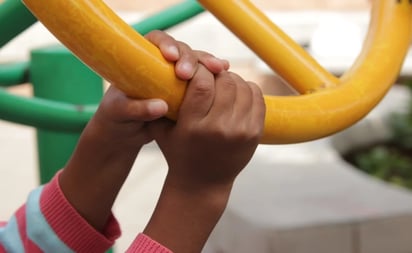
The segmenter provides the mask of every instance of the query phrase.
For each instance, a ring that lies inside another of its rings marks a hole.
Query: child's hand
[[[206,67],[211,73],[217,74],[225,70],[229,70],[229,62],[225,60],[219,59],[212,55],[203,51],[193,50],[186,44],[182,42],[176,40],[162,31],[157,31],[157,30],[149,33],[144,37],[157,46],[161,51],[166,60],[170,62],[176,62],[175,68],[176,76],[183,80],[188,80],[192,78],[199,64],[200,63]]]
[[[72,156],[65,167],[60,177],[60,182],[62,190],[69,201],[84,218],[95,228],[102,230],[110,214],[113,203],[130,170],[141,147],[152,139],[146,127],[148,123],[165,115],[168,110],[167,105],[164,101],[157,99],[142,100],[129,98],[121,91],[112,85],[106,93],[97,111],[86,127]],[[156,31],[148,34],[148,39],[158,47],[166,59],[172,62],[176,62],[176,72],[178,77],[185,80],[190,79],[200,63],[204,64],[214,73],[218,73],[228,68],[228,63],[205,53],[191,50],[188,46],[181,42],[176,41],[163,32]]]
[[[98,122],[96,125],[104,127],[99,129],[105,130],[109,130],[107,137],[120,144],[133,145],[137,148],[153,140],[147,133],[145,127],[145,122],[152,121],[161,117],[165,116],[168,110],[167,104],[163,101],[159,99],[136,100],[128,97],[122,92],[112,85],[106,93],[93,120]],[[229,65],[228,61],[219,59],[208,53],[201,51],[192,50],[189,46],[182,42],[177,41],[167,34],[161,31],[154,31],[146,35],[147,39],[159,48],[165,59],[171,62],[175,62],[175,69],[177,77],[186,80],[191,79],[200,64],[204,65],[211,73],[217,74],[228,69]]]
[[[176,124],[165,120],[149,125],[153,134],[168,162],[169,170],[156,209],[143,233],[159,242],[174,252],[185,253],[201,252],[203,246],[225,209],[234,180],[239,173],[247,164],[251,158],[258,144],[263,131],[265,112],[265,105],[260,89],[254,84],[246,82],[234,73],[224,72],[214,75],[200,64],[187,89],[185,97],[181,106]]]
[[[263,131],[265,108],[264,100],[261,92],[257,85],[246,82],[234,73],[224,72],[214,76],[201,65],[189,85],[179,113],[177,123],[164,122],[152,126],[154,136],[166,158],[169,165],[168,182],[189,191],[195,191],[202,188],[230,186],[237,175],[247,164],[251,158],[258,144]]]

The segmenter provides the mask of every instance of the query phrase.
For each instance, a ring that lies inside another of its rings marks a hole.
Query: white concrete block
[[[351,223],[347,224],[328,224],[324,226],[319,226],[303,228],[298,228],[287,231],[283,231],[275,232],[273,236],[272,247],[274,253],[349,253],[357,253],[354,251],[353,230]]]
[[[370,220],[362,222],[359,226],[359,249],[358,253],[405,253],[412,252],[412,216],[410,213],[404,215],[400,214],[396,216]]]

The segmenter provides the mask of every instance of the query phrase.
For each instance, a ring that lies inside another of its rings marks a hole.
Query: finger
[[[112,107],[110,111],[113,116],[116,120],[125,122],[130,121],[149,121],[157,119],[166,115],[168,107],[166,102],[160,99],[147,99],[143,100],[130,98],[123,94],[113,98],[111,105]]]
[[[194,75],[197,69],[198,63],[198,57],[196,53],[196,51],[192,50],[188,45],[182,42],[178,42],[178,48],[180,57],[179,58],[176,63],[175,68],[175,72],[178,78],[185,80],[190,80]]]
[[[230,65],[228,61],[217,58],[211,54],[203,51],[197,50],[193,50],[186,44],[182,42],[179,42],[179,51],[181,56],[176,65],[176,73],[178,77],[184,80],[188,80],[192,78],[194,74],[199,63],[203,64],[208,70],[215,74],[217,74],[221,72],[229,69]]]
[[[107,91],[102,101],[99,106],[98,111],[100,112],[99,115],[106,115],[105,117],[114,121],[120,122],[135,121],[148,121],[162,117],[166,114],[168,110],[168,106],[166,102],[160,99],[148,99],[144,100],[138,99],[134,99],[129,97],[115,86],[116,85],[111,85]]]
[[[158,30],[156,30],[147,34],[145,37],[148,40],[159,48],[163,56],[167,61],[174,62],[178,60],[180,56],[179,49],[179,42],[177,41],[172,37],[166,33]]]
[[[182,42],[176,40],[172,37],[165,33],[161,31],[153,31],[146,35],[147,39],[159,48],[164,58],[168,61],[172,62],[176,62],[175,71],[177,77],[184,80],[188,80],[192,78],[196,69],[197,63],[198,61],[197,56],[193,50],[186,44]]]
[[[252,128],[258,130],[260,125],[261,136],[263,134],[263,130],[264,124],[261,123],[265,120],[266,112],[266,106],[263,94],[261,88],[257,85],[255,83],[249,82],[249,87],[250,85],[253,95],[253,105],[251,106],[252,110],[251,118],[250,122],[255,126]]]
[[[208,70],[215,74],[217,74],[221,72],[229,69],[230,65],[228,61],[223,59],[220,59],[209,53],[202,51],[196,51],[200,63],[204,65]]]
[[[124,109],[126,104],[128,100],[127,96],[114,85],[110,85],[105,94],[98,108],[98,112],[101,112],[95,114],[98,115],[102,114],[106,115],[106,117],[115,121],[122,121],[124,118]]]
[[[215,88],[216,86],[215,98],[212,106],[209,113],[210,117],[214,118],[218,118],[222,117],[226,118],[228,117],[232,117],[234,103],[236,99],[236,93],[237,85],[231,74],[228,72],[222,72],[216,76],[216,83]]]
[[[233,116],[236,120],[236,121],[240,120],[245,121],[244,118],[246,117],[248,121],[252,110],[253,101],[254,97],[253,96],[253,92],[251,86],[238,75],[234,73],[231,73],[231,76],[237,85],[235,102],[234,103]]]
[[[138,100],[127,98],[129,100],[124,111],[124,117],[125,121],[129,120],[130,121],[151,121],[165,116],[168,110],[168,107],[166,102],[160,99],[154,99]]]
[[[212,105],[215,98],[215,82],[214,75],[206,69],[203,65],[199,65],[199,66],[194,76],[188,85],[184,99],[180,108],[178,118],[178,122],[183,121],[187,119],[194,120],[203,118],[207,115]]]

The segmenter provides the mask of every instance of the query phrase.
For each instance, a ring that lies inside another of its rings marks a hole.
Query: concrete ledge
[[[412,242],[409,237],[412,232],[412,193],[402,189],[390,186],[380,181],[375,180],[359,172],[342,162],[308,164],[304,166],[285,164],[273,164],[255,160],[239,178],[233,192],[227,211],[215,230],[210,240],[209,252],[231,252],[244,253],[248,252],[327,253],[333,252],[352,253],[371,253],[382,252],[401,253],[408,249],[412,249]],[[385,244],[384,250],[378,251],[380,244]]]
[[[381,103],[366,118],[349,129],[329,138],[307,143],[283,146],[260,146],[249,166],[239,177],[233,191],[227,210],[210,239],[204,253],[247,253],[251,252],[268,253],[397,253],[411,252],[412,247],[410,236],[412,232],[412,192],[386,183],[368,176],[345,162],[340,157],[339,152],[352,146],[369,142],[375,137],[387,138],[388,134],[382,119],[391,112],[403,110],[409,96],[406,88],[397,86],[393,88]],[[382,124],[375,124],[379,118]]]

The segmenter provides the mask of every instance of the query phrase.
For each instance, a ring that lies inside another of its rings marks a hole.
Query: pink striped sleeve
[[[19,209],[15,214],[16,218],[18,222],[18,228],[20,236],[25,252],[36,253],[42,253],[42,250],[29,238],[27,234],[26,213],[26,205],[25,205]]]
[[[6,253],[6,251],[0,243],[0,253]]]
[[[60,239],[70,248],[75,252],[103,252],[109,249],[113,245],[115,240],[120,236],[120,228],[118,223],[112,215],[107,224],[103,234],[95,229],[83,219],[80,215],[69,203],[62,192],[58,183],[58,173],[49,184],[44,187],[41,197],[40,202],[41,211],[51,227]]]
[[[115,218],[111,216],[103,233],[96,230],[81,217],[65,198],[58,184],[58,178],[59,174],[57,174],[50,183],[36,189],[31,192],[26,203],[20,208],[15,213],[7,223],[0,223],[0,253],[7,252],[28,252],[32,253],[41,252],[74,252],[82,253],[101,252],[105,252],[113,245],[115,240],[120,236],[120,228],[118,223]]]
[[[87,223],[68,202],[61,190],[58,183],[58,174],[54,177],[52,181],[43,187],[36,190],[29,199],[29,208],[30,212],[27,211],[27,205],[23,205],[14,215],[13,223],[0,222],[0,231],[7,226],[11,228],[10,236],[6,234],[6,238],[16,238],[16,240],[9,240],[9,245],[16,245],[26,252],[43,252],[50,243],[49,239],[55,235],[58,241],[61,241],[61,245],[70,249],[74,252],[84,253],[97,252],[104,252],[113,245],[114,241],[120,236],[120,231],[119,224],[112,215],[108,222],[104,233],[100,233]],[[126,252],[131,253],[172,253],[172,251],[161,245],[144,234],[139,234]],[[38,216],[35,220],[44,222],[40,227],[36,225],[31,237],[26,234],[27,230],[27,219],[32,220],[33,215]],[[6,249],[0,239],[0,253],[7,253]],[[47,243],[43,244],[39,238],[46,238]],[[36,192],[38,192],[39,198],[36,203]],[[60,243],[51,240],[54,246]],[[35,213],[37,204],[40,212]],[[51,227],[47,232],[43,228]],[[36,237],[41,232],[42,236]],[[51,233],[49,237],[47,233]]]
[[[20,252],[41,253],[43,252],[30,238],[27,232],[27,227],[26,204],[23,204],[14,214],[8,223],[2,222],[0,225],[0,253],[13,252]],[[3,246],[2,243],[6,243]]]

